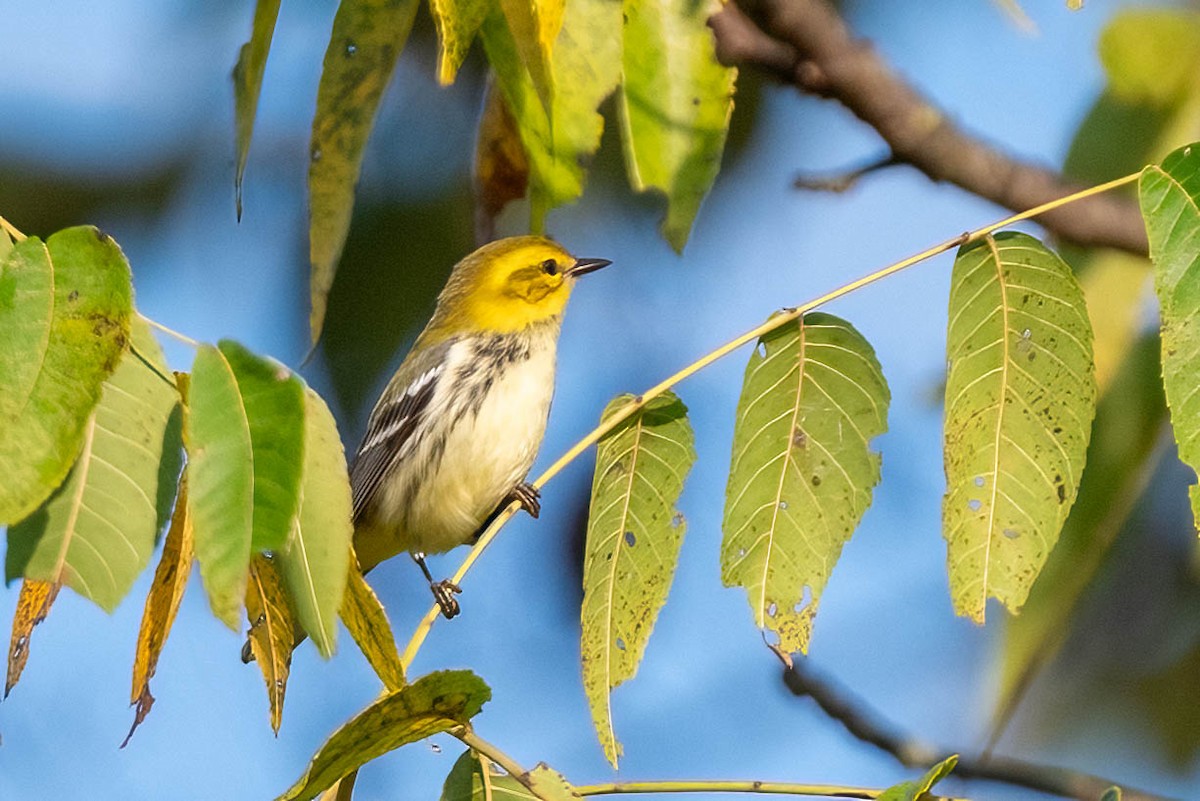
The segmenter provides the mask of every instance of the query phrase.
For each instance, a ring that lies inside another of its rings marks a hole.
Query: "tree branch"
[[[895,161],[913,166],[935,181],[948,182],[1009,209],[1019,211],[1071,193],[1081,188],[1053,171],[1009,157],[978,138],[961,130],[926,98],[895,74],[866,41],[855,39],[835,9],[825,0],[738,0],[727,4],[708,21],[716,37],[718,58],[725,64],[760,68],[803,91],[836,100],[877,131],[890,148]],[[1112,247],[1140,255],[1147,254],[1147,241],[1138,205],[1128,198],[1105,195],[1045,215],[1040,222],[1054,234],[1081,245]]]
[[[775,651],[784,664],[783,682],[795,696],[812,698],[825,714],[842,724],[851,735],[890,754],[906,767],[928,769],[941,758],[939,749],[899,731],[881,718],[862,701],[809,667],[804,659],[795,662],[788,655]],[[1165,797],[1139,790],[1096,776],[1063,768],[1038,765],[1011,758],[975,758],[961,755],[952,775],[962,779],[979,779],[1013,785],[1082,801],[1097,801],[1110,786],[1121,785],[1125,801],[1169,801]]]

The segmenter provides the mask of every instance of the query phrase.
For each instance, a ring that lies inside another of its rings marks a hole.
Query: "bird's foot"
[[[506,505],[514,500],[519,502],[522,508],[530,514],[536,520],[539,516],[541,507],[540,500],[540,490],[532,484],[526,482],[522,482],[512,489],[506,499]]]
[[[460,587],[449,579],[444,579],[437,582],[430,582],[430,588],[435,600],[440,609],[443,616],[447,619],[452,619],[460,613],[461,607],[455,595],[462,592]]]

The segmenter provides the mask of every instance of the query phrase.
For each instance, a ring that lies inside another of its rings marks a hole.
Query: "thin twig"
[[[854,737],[886,752],[907,767],[927,769],[939,761],[938,749],[906,734],[884,720],[862,700],[831,679],[814,671],[804,658],[797,661],[775,651],[784,663],[783,682],[795,696],[811,698],[826,715],[840,723]],[[957,778],[993,781],[1083,801],[1097,801],[1108,788],[1119,784],[1101,777],[1069,769],[1032,764],[1021,760],[1001,757],[988,759],[960,756],[953,773]],[[1125,801],[1171,801],[1167,797],[1121,785]]]
[[[645,407],[648,402],[714,362],[768,333],[793,321],[816,308],[946,251],[974,242],[1000,229],[1021,221],[1036,217],[1065,205],[1109,191],[1137,180],[1138,172],[1043,204],[948,240],[842,286],[801,305],[778,313],[763,323],[722,345],[650,388],[607,418],[574,445],[531,483],[539,489],[582,453],[611,431]],[[501,511],[482,534],[451,579],[454,584],[460,585],[466,574],[502,528],[520,510],[520,502],[514,501]],[[439,607],[434,603],[418,624],[411,637],[401,658],[405,671],[409,670],[419,650],[439,615]]]
[[[845,193],[854,187],[865,176],[901,164],[893,154],[882,158],[875,159],[859,167],[823,177],[808,175],[799,175],[793,181],[793,187],[801,190],[836,193]]]
[[[854,37],[833,5],[825,0],[739,0],[725,4],[709,21],[715,35],[718,57],[723,63],[764,70],[801,91],[836,100],[879,134],[898,161],[912,165],[935,181],[949,182],[1009,209],[1027,208],[1075,191],[1079,186],[1051,170],[1013,158],[956,126],[950,117],[894,72],[868,42]],[[1080,245],[1113,247],[1144,256],[1147,251],[1146,235],[1136,203],[1125,197],[1103,197],[1048,216],[1042,222],[1053,233]]]
[[[142,320],[152,327],[177,340],[194,348],[199,348],[202,343],[186,335],[176,331],[154,320],[143,314],[139,313]]]
[[[826,798],[875,799],[882,795],[882,790],[866,788],[760,781],[719,781],[688,780],[684,781],[642,781],[618,782],[590,785],[578,785],[573,788],[576,794],[583,797],[616,794],[716,793],[770,794]],[[937,796],[928,796],[932,800]]]
[[[498,765],[515,780],[532,791],[529,772],[493,744],[479,737],[469,725],[450,730],[450,734],[472,749]]]

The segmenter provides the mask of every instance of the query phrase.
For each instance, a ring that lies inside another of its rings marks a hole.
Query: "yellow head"
[[[465,331],[513,332],[561,316],[576,278],[610,264],[604,259],[577,259],[552,240],[537,235],[508,238],[487,244],[466,257],[456,265],[439,298],[436,312],[422,337],[436,340]]]

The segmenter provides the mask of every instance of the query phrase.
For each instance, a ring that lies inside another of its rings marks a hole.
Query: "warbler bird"
[[[538,491],[524,481],[543,439],[554,386],[557,342],[563,313],[576,278],[611,264],[605,259],[574,258],[556,242],[540,236],[520,236],[489,243],[457,263],[439,296],[434,314],[376,403],[350,468],[357,558],[363,571],[406,550],[423,570],[444,616],[453,617],[460,610],[451,581],[434,582],[423,555],[443,552],[473,540],[496,512],[516,499],[535,518],[540,510]]]

